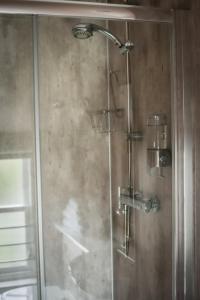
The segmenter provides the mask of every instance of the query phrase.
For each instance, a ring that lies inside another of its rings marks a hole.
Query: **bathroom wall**
[[[1,28],[0,32],[1,36],[0,59],[1,68],[0,77],[0,93],[1,109],[0,126],[1,142],[0,149],[1,153],[26,151],[33,151],[34,147],[34,139],[33,104],[33,90],[32,49],[32,22],[31,18],[27,17],[1,16]]]
[[[146,6],[157,7],[167,9],[172,9],[170,8],[177,9],[198,9],[200,8],[199,1],[197,0],[189,0],[191,1],[185,0],[133,0],[125,1],[121,0],[118,0],[114,1],[108,1],[114,3],[119,3],[124,4],[124,2],[128,2],[129,4],[136,5]]]
[[[166,9],[177,8],[187,9],[193,7],[195,7],[196,8],[198,4],[197,2],[199,1],[195,0],[190,1],[184,0],[147,0],[129,0],[129,4],[130,3],[134,5],[150,6],[155,7],[168,8]]]
[[[83,40],[78,40],[73,37],[71,31],[73,25],[80,22],[80,20],[68,20],[63,18],[47,17],[39,17],[38,21],[40,102],[42,182],[43,220],[45,272],[47,300],[59,300],[64,299],[73,300],[82,299],[93,300],[101,299],[112,300],[112,274],[109,184],[109,158],[108,135],[97,132],[92,127],[91,115],[93,117],[96,111],[107,108],[108,102],[107,69],[107,58],[106,39],[100,35],[95,35],[93,39]]]
[[[150,1],[152,0],[141,0],[143,1],[137,0],[133,2],[140,5],[148,5],[165,8],[170,8],[187,9],[198,9],[200,8],[198,0],[193,0],[189,1],[185,0],[166,0],[168,1],[162,0],[158,1],[156,0]]]
[[[132,113],[133,123],[133,129],[142,131],[144,136],[142,141],[133,142],[133,186],[136,191],[142,191],[145,196],[156,195],[160,200],[161,208],[158,213],[146,215],[145,213],[132,210],[131,223],[131,233],[132,239],[130,243],[130,257],[135,260],[135,263],[119,254],[118,250],[124,238],[123,225],[123,215],[118,216],[115,212],[117,209],[117,186],[128,186],[128,176],[127,167],[128,163],[127,152],[127,136],[123,133],[116,133],[111,136],[112,158],[112,178],[114,233],[114,269],[115,299],[129,299],[136,298],[137,300],[154,299],[171,299],[172,291],[171,283],[172,265],[172,197],[171,166],[165,169],[163,178],[150,176],[147,164],[147,119],[150,113],[162,112],[167,115],[169,127],[169,138],[170,136],[171,110],[170,63],[170,45],[171,31],[168,25],[141,23],[135,24],[129,23],[130,40],[134,42],[135,46],[130,56],[131,62],[131,98],[133,109]],[[111,69],[117,71],[118,77],[118,82],[114,81],[114,95],[118,106],[127,109],[126,63],[124,58],[119,58],[114,48],[110,46],[110,59]],[[125,38],[125,28],[119,23],[110,22],[110,29],[116,33],[123,41]]]
[[[137,175],[135,181],[136,189],[143,191],[145,196],[155,195],[159,198],[161,207],[159,212],[145,217],[140,213],[136,213],[136,228],[135,239],[137,287],[136,296],[137,299],[155,299],[170,299],[172,294],[172,191],[172,168],[168,167],[163,170],[163,177],[158,177],[150,176],[147,161],[147,142],[148,136],[147,123],[147,119],[150,114],[157,112],[166,114],[168,125],[168,146],[172,151],[171,136],[171,50],[171,28],[169,25],[153,24],[150,26],[146,23],[141,26],[138,24],[130,25],[130,37],[136,42],[135,52],[132,57],[132,81],[133,101],[135,101],[134,118],[137,128],[142,130],[144,137],[143,144],[135,143],[135,158],[134,162]]]
[[[177,270],[177,282],[173,281],[174,287],[176,286],[178,299],[199,299],[198,285],[199,281],[199,252],[200,245],[199,238],[199,200],[198,202],[199,194],[198,192],[199,188],[199,157],[198,153],[199,145],[199,128],[198,124],[199,108],[199,39],[199,19],[200,10],[199,1],[184,1],[180,0],[176,1],[143,1],[137,0],[128,2],[131,4],[165,8],[169,8],[186,9],[185,14],[176,22],[177,30],[177,40],[176,44],[178,61],[177,66],[178,97],[177,110],[174,117],[178,120],[177,139],[178,139],[177,146],[180,166],[178,170],[180,178],[179,185],[179,206],[182,210],[177,221],[179,229],[178,230],[179,237],[177,243],[179,243],[177,255],[178,255]],[[183,216],[184,204],[184,190],[183,178],[189,184],[185,190],[189,191],[190,199],[189,212],[186,207],[187,214],[185,214],[187,219],[192,227],[193,233],[191,231],[189,237],[191,239],[188,245],[188,251],[192,251],[188,257],[187,270],[191,275],[187,279],[187,293],[185,293],[184,286],[184,267],[183,263],[184,259],[184,220]],[[133,268],[130,272],[130,267],[124,265],[125,273],[131,277],[133,274]],[[166,257],[166,264],[164,264],[165,270],[169,270],[171,264],[170,259]],[[190,168],[184,176],[183,172],[183,165],[190,163]],[[163,37],[157,35],[157,48],[158,50]],[[143,32],[141,36],[145,41],[148,37],[148,33]],[[184,151],[184,147],[188,147],[189,151],[187,155],[183,156]],[[135,76],[136,84],[140,78],[137,74],[137,66]],[[131,34],[136,34],[140,36],[141,32],[137,30],[137,33],[132,29]],[[123,275],[120,278],[120,291],[124,284],[122,281]],[[165,291],[170,291],[169,287],[170,279],[167,284],[168,286]],[[143,284],[139,291],[145,291]],[[170,234],[170,226],[165,233]],[[142,275],[142,279],[146,273],[146,266],[145,271]],[[122,32],[119,28],[116,33]],[[169,251],[170,244],[166,247]],[[144,264],[148,266],[146,259]],[[140,272],[144,272],[142,267]],[[185,156],[185,162],[182,160]],[[180,59],[182,56],[182,63]]]

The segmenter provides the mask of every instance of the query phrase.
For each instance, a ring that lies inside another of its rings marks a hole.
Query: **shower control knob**
[[[160,150],[159,157],[160,167],[166,167],[171,165],[171,153],[169,149],[162,149],[164,150]]]

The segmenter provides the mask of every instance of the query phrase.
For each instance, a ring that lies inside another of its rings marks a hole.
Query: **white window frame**
[[[22,243],[16,244],[18,243],[9,244],[6,246],[25,245],[23,244],[30,245],[30,251],[31,255],[27,259],[12,261],[7,261],[12,263],[22,261],[23,265],[15,267],[6,267],[0,269],[0,282],[5,281],[5,287],[7,284],[7,282],[18,280],[22,281],[27,278],[32,278],[34,273],[34,264],[36,267],[36,249],[31,248],[31,244],[34,245],[35,241],[35,235],[33,232],[33,240]],[[29,216],[30,208],[32,204],[31,202],[32,194],[32,182],[31,178],[32,172],[32,155],[29,153],[18,153],[16,154],[0,154],[0,161],[8,159],[10,160],[15,159],[24,159],[30,160],[27,162],[26,160],[24,168],[26,169],[23,175],[28,182],[27,184],[28,188],[27,199],[27,203],[21,206],[15,205],[17,206],[0,207],[0,213],[23,211],[25,212],[25,219],[30,220]],[[34,224],[26,222],[25,221],[25,225],[21,226],[8,227],[0,228],[0,230],[23,228],[29,228],[31,227],[34,231]],[[27,265],[25,267],[23,263],[27,261]],[[1,248],[7,245],[0,245]],[[28,235],[28,232],[25,233]]]

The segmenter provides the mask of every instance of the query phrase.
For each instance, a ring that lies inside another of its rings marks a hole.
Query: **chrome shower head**
[[[106,29],[98,25],[89,23],[90,24],[86,23],[82,24],[78,24],[76,25],[72,28],[72,32],[75,38],[82,39],[86,39],[92,37],[94,32],[98,32],[102,34],[113,42],[120,50],[122,54],[129,52],[133,47],[133,43],[129,41],[123,44],[116,36]]]
[[[93,34],[93,28],[92,24],[78,24],[76,25],[72,28],[72,32],[75,38],[82,39],[86,39],[92,36]]]

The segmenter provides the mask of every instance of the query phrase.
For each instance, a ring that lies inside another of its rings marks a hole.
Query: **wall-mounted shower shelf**
[[[124,130],[124,109],[122,108],[117,108],[115,109],[104,109],[92,111],[88,111],[89,116],[91,121],[92,127],[97,133],[102,133],[123,132]]]
[[[160,203],[159,199],[155,196],[148,198],[144,198],[142,194],[142,193],[137,192],[133,192],[133,189],[131,188],[123,188],[119,187],[119,206],[123,211],[123,207],[126,206],[134,208],[138,210],[141,210],[145,212],[146,213],[153,212],[157,212],[160,208]]]

